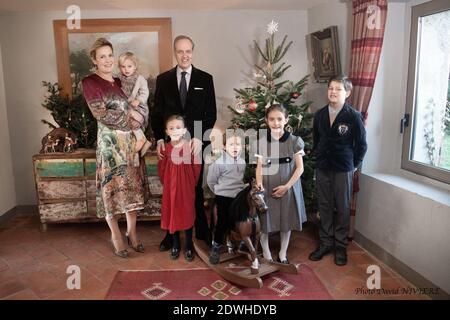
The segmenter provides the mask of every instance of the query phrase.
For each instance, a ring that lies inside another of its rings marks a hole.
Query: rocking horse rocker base
[[[226,280],[232,283],[243,287],[258,288],[258,289],[263,287],[262,277],[278,271],[290,274],[298,274],[299,270],[299,264],[284,264],[265,260],[262,256],[258,256],[258,260],[260,261],[259,269],[253,269],[249,267],[243,268],[237,271],[236,268],[227,268],[227,263],[238,258],[247,256],[251,260],[249,253],[240,251],[233,253],[223,252],[220,256],[220,260],[218,264],[211,264],[209,261],[209,249],[203,241],[199,242],[194,240],[194,245],[197,255],[214,271]]]

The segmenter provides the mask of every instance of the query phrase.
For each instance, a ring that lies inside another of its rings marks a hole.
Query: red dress
[[[158,174],[163,185],[162,207],[161,218],[161,228],[172,233],[177,231],[190,229],[194,225],[195,215],[195,190],[201,171],[201,164],[199,160],[194,163],[194,157],[191,155],[189,142],[185,141],[181,147],[175,147],[170,143],[165,144],[164,159],[158,161]]]

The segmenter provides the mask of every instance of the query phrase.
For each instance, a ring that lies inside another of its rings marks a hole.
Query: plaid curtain
[[[364,125],[367,125],[368,108],[371,97],[376,76],[383,42],[387,11],[387,0],[352,0],[353,12],[353,29],[351,47],[351,58],[349,76],[354,86],[353,91],[349,99],[349,103],[356,109],[362,113],[364,120]],[[354,219],[356,212],[356,205],[357,193],[359,190],[359,169],[353,180],[353,194],[351,204],[351,221],[349,237],[353,239],[354,227]]]

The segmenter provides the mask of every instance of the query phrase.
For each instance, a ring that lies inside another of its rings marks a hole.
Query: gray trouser
[[[345,172],[337,172],[326,170],[316,169],[316,185],[318,197],[318,207],[320,215],[320,227],[319,231],[320,243],[323,246],[334,246],[346,247],[348,243],[347,236],[348,238],[350,219],[350,204],[352,191],[353,171]]]

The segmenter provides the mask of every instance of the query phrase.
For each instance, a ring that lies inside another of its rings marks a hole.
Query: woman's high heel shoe
[[[129,246],[135,250],[135,251],[140,253],[144,253],[145,249],[142,243],[139,243],[135,248],[132,244],[132,242],[129,236],[128,235],[127,233],[126,235],[127,241]]]
[[[121,250],[117,250],[115,247],[113,238],[112,240],[111,238],[111,244],[113,248],[113,251],[116,256],[118,256],[122,258],[128,258],[128,251],[125,249]]]

